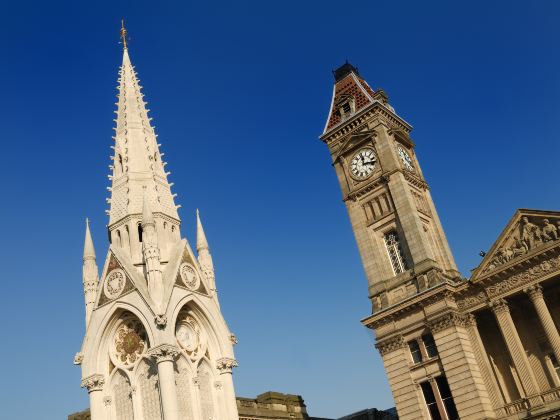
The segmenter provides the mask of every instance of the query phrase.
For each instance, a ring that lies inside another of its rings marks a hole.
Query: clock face
[[[405,168],[409,170],[409,171],[413,171],[415,169],[414,168],[412,164],[412,160],[410,156],[406,150],[399,146],[397,149],[399,156],[401,159]]]
[[[199,338],[197,333],[190,324],[182,323],[184,324],[179,324],[176,330],[176,335],[178,343],[184,348],[189,351],[194,351],[197,347],[199,342]]]
[[[350,170],[353,177],[357,179],[364,179],[370,176],[373,172],[377,161],[376,156],[373,149],[368,148],[364,148],[355,154],[350,163]]]

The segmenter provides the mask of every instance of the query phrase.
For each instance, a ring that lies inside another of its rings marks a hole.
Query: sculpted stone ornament
[[[197,272],[193,266],[187,263],[183,263],[180,267],[180,275],[183,282],[186,287],[190,290],[197,290],[200,285],[200,278]]]
[[[231,333],[230,336],[230,340],[232,344],[232,345],[236,346],[234,345],[238,344],[238,340],[235,334]]]
[[[133,317],[126,319],[117,329],[114,336],[113,346],[110,353],[112,361],[116,365],[127,367],[134,365],[146,351],[148,347],[148,343],[147,334],[141,322]]]
[[[80,365],[83,361],[84,356],[82,352],[79,352],[75,354],[73,363],[76,365]]]
[[[113,269],[107,276],[104,286],[104,293],[108,299],[113,299],[117,298],[121,294],[124,289],[126,282],[126,277],[122,269]]]
[[[375,344],[375,346],[378,350],[382,356],[386,354],[405,347],[406,343],[402,335],[397,335],[399,336],[389,338]]]
[[[482,273],[487,273],[492,271],[498,267],[528,253],[530,251],[540,247],[547,243],[560,239],[560,221],[557,221],[558,227],[551,223],[548,218],[542,219],[542,228],[535,223],[531,222],[527,216],[524,216],[519,223],[518,228],[518,234],[507,240],[505,244],[500,249],[496,251],[495,255]]]
[[[112,401],[112,397],[110,396],[106,396],[103,398],[103,402],[106,407],[111,405]]]
[[[232,358],[229,358],[225,357],[227,358],[222,358],[217,360],[216,367],[219,370],[221,374],[232,373],[232,369],[239,366],[236,360]]]
[[[149,350],[148,354],[158,363],[169,361],[173,361],[180,353],[179,349],[172,345],[168,344],[163,344],[153,348]]]
[[[163,329],[166,327],[167,323],[167,318],[165,314],[161,315],[156,315],[155,320],[156,325],[159,329]]]
[[[104,375],[98,374],[94,374],[90,376],[89,376],[81,381],[81,387],[87,389],[89,394],[90,393],[94,391],[100,391],[102,390],[105,383]]]

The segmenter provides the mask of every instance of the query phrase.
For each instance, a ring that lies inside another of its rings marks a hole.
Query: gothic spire
[[[197,230],[196,245],[197,251],[199,254],[201,250],[209,250],[209,248],[208,244],[202,224],[200,217],[200,214],[198,209],[196,210],[197,222]]]
[[[99,278],[94,247],[89,227],[89,222],[86,218],[86,228],[84,245],[82,278],[84,290],[86,319],[86,327],[89,323],[89,320],[92,312],[96,297]]]
[[[83,260],[91,259],[95,260],[96,256],[92,238],[91,235],[89,225],[89,220],[90,219],[86,218],[86,225],[85,238],[84,245]]]

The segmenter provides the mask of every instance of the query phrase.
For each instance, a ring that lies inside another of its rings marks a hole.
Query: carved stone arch
[[[215,382],[217,375],[215,370],[207,358],[204,358],[199,361],[197,368],[197,383],[199,399],[199,408],[203,419],[212,419],[220,416],[220,411],[219,402],[215,390]]]
[[[217,358],[228,355],[232,355],[232,346],[229,340],[229,331],[218,311],[218,317],[201,302],[199,302],[199,297],[195,295],[189,295],[180,300],[173,309],[171,320],[174,329],[176,329],[179,316],[183,311],[187,310],[192,312],[203,328],[208,340],[208,348],[212,355],[212,358]]]
[[[195,372],[192,362],[184,355],[182,355],[175,361],[175,377],[179,414],[180,418],[184,420],[193,420],[199,409],[195,406],[196,402],[196,393],[194,388]]]
[[[115,332],[125,316],[134,316],[143,327],[146,332],[148,349],[154,342],[154,334],[151,329],[151,325],[141,311],[132,305],[122,302],[116,302],[113,307],[107,314],[102,321],[103,327],[99,329],[101,331],[93,347],[93,351],[89,354],[94,354],[96,359],[91,365],[96,367],[96,371],[103,372],[108,376],[113,372],[109,367],[112,363],[109,353],[109,349],[113,342]]]
[[[115,418],[121,420],[134,420],[133,389],[129,373],[121,369],[116,369],[110,377],[109,386],[112,397],[112,410]]]

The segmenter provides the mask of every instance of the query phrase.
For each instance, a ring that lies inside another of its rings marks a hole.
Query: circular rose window
[[[186,287],[192,290],[197,290],[200,284],[200,279],[197,272],[193,266],[187,263],[183,263],[180,267],[180,275],[182,280]]]
[[[111,352],[111,359],[115,365],[125,366],[130,366],[136,363],[140,358],[148,349],[148,343],[146,331],[140,321],[132,317],[125,319],[115,332]]]
[[[106,296],[110,299],[114,299],[118,297],[124,289],[126,282],[126,277],[124,271],[120,269],[114,269],[107,275],[106,280],[104,284],[104,292]]]

